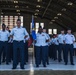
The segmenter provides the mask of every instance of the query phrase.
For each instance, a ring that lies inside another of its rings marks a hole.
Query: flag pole
[[[35,50],[34,45],[34,40],[33,42],[33,58],[32,62],[33,60],[33,66],[34,64],[34,48]]]
[[[33,48],[32,59],[32,63],[34,66],[34,48],[35,50],[34,45],[34,39],[33,42]],[[34,18],[33,14],[32,16],[32,20]]]

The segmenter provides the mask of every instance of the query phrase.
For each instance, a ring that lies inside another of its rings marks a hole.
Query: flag
[[[28,41],[28,47],[30,47],[32,45],[33,41],[34,40],[30,37]]]
[[[32,36],[33,40],[36,40],[36,36],[35,27],[34,23],[35,25],[34,20],[34,16],[32,14]]]

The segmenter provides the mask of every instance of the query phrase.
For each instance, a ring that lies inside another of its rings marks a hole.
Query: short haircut
[[[63,29],[61,29],[61,31],[66,31]]]
[[[46,29],[44,26],[43,29]]]
[[[42,29],[42,26],[40,26],[38,27]]]
[[[22,21],[19,19],[17,19],[17,21]]]
[[[69,30],[73,30],[70,28],[66,29]]]
[[[6,28],[6,26],[3,22],[2,26],[5,26]]]

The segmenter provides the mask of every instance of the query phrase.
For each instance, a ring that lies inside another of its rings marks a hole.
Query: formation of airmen
[[[75,39],[74,35],[72,35],[70,27],[67,31],[67,33],[66,35],[64,30],[61,30],[61,34],[57,35],[53,35],[51,38],[46,32],[46,30],[44,27],[42,30],[42,27],[40,27],[38,33],[36,35],[37,39],[35,41],[35,55],[36,53],[35,57],[36,63],[36,67],[40,67],[39,66],[41,63],[42,61],[43,67],[46,67],[47,64],[49,64],[49,58],[55,60],[59,59],[58,60],[58,62],[62,62],[60,61],[64,60],[66,66],[68,63],[68,55],[70,51],[70,64],[73,65],[74,65],[73,57],[74,51],[73,43],[74,44],[75,43]]]
[[[58,62],[61,62],[63,59],[66,66],[68,63],[68,57],[70,54],[70,64],[73,65],[74,65],[73,57],[74,53],[74,51],[76,48],[75,49],[73,45],[75,42],[75,38],[73,34],[72,36],[72,33],[70,32],[72,32],[70,28],[67,30],[67,34],[66,35],[64,30],[61,30],[61,33],[59,35],[55,35],[55,34],[51,36],[48,36],[50,35],[46,33],[46,29],[41,27],[42,26],[39,26],[38,33],[36,35],[36,39],[32,41],[34,41],[34,52],[36,68],[37,66],[38,68],[41,63],[44,66],[42,67],[47,67],[45,66],[49,65],[49,59],[51,59],[55,61],[56,60],[58,60]],[[28,41],[30,37],[26,29],[22,27],[21,26],[21,21],[19,18],[17,21],[17,26],[10,31],[8,27],[7,28],[5,24],[2,24],[2,30],[0,30],[0,66],[1,64],[6,62],[7,65],[9,65],[9,63],[13,61],[13,65],[12,69],[16,69],[19,62],[20,62],[20,68],[23,69],[24,69],[24,65],[28,62]]]

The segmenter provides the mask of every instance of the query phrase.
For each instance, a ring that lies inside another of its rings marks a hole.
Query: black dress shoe
[[[6,65],[9,65],[9,63],[6,63]]]
[[[21,69],[26,69],[23,67],[21,67]]]
[[[57,62],[62,62],[60,60]]]
[[[67,65],[67,63],[64,64]]]
[[[14,66],[12,69],[16,69]]]
[[[74,65],[74,63],[71,63],[71,65]]]
[[[37,69],[39,66],[40,65],[36,65]]]
[[[43,65],[43,67],[46,67],[46,65]]]
[[[63,61],[61,60],[57,61],[59,62]]]
[[[58,59],[58,62],[61,62],[62,60],[63,59]]]
[[[49,62],[47,62],[47,65],[49,65]]]
[[[26,62],[23,64],[26,65]]]

